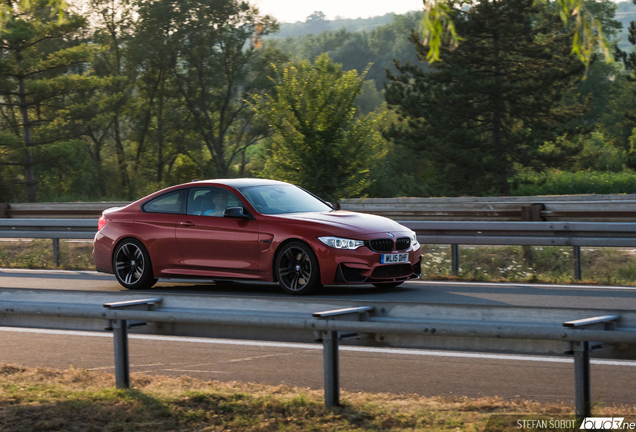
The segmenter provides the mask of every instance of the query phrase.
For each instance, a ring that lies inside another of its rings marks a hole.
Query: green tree
[[[629,98],[631,101],[631,105],[622,104],[622,110],[616,108],[616,122],[620,125],[627,126],[631,132],[629,138],[625,141],[619,141],[617,146],[621,148],[628,167],[632,168],[636,168],[636,108],[634,104],[636,100],[636,47],[629,53],[624,52],[617,48],[617,57],[622,60],[628,72],[625,78],[630,82],[630,86]],[[636,45],[636,21],[632,21],[628,29],[628,40],[632,45]],[[636,0],[632,0],[635,5]]]
[[[585,66],[589,66],[596,52],[601,50],[608,63],[612,61],[609,40],[604,32],[603,22],[594,11],[594,3],[587,0],[535,0],[532,5],[545,5],[550,6],[548,11],[553,18],[560,18],[561,23],[565,26],[574,23],[570,27],[573,31],[573,37],[570,42],[571,52],[577,56]],[[456,29],[456,10],[473,6],[473,3],[462,0],[431,0],[425,2],[425,8],[422,16],[421,27],[423,31],[423,37],[428,47],[426,58],[432,62],[440,60],[441,47],[445,44],[447,48],[456,46],[463,38]]]
[[[359,74],[366,69],[372,63],[365,78],[374,80],[378,90],[382,89],[384,83],[389,83],[386,79],[386,70],[396,71],[394,64],[395,58],[402,63],[417,62],[415,49],[409,41],[409,37],[414,29],[418,29],[418,24],[421,17],[421,13],[410,13],[403,15],[395,15],[390,23],[379,26],[369,31],[348,31],[343,28],[337,31],[326,31],[317,34],[301,36],[294,39],[288,38],[285,45],[291,52],[293,56],[311,60],[323,53],[327,53],[334,62],[342,64],[344,70],[357,70]]]
[[[436,169],[431,181],[438,195],[468,194],[477,195],[490,193],[508,195],[510,179],[520,167],[531,167],[538,170],[561,163],[580,149],[566,139],[576,130],[568,123],[586,113],[587,103],[569,93],[583,76],[584,65],[569,55],[571,32],[557,30],[554,15],[532,7],[533,0],[496,0],[479,2],[469,9],[453,10],[457,34],[464,40],[454,49],[443,45],[439,61],[429,65],[433,70],[427,73],[414,65],[399,65],[400,76],[389,75],[393,83],[387,88],[386,99],[408,122],[408,128],[394,128],[392,135],[399,142],[421,150]],[[414,34],[412,39],[422,60],[426,58],[428,49]]]
[[[261,15],[245,1],[233,0],[186,0],[177,8],[169,0],[139,1],[139,47],[143,44],[150,48],[153,56],[160,51],[165,61],[171,85],[177,90],[184,103],[190,123],[207,154],[190,149],[191,158],[206,176],[228,177],[234,174],[234,165],[239,162],[249,146],[269,133],[269,128],[255,121],[253,111],[249,104],[250,96],[264,91],[261,85],[272,86],[265,78],[268,71],[261,59],[270,57],[268,61],[279,62],[281,55],[277,51],[250,45],[250,41],[276,30],[278,25],[273,18]]]
[[[301,60],[284,68],[275,89],[275,96],[257,97],[256,108],[258,115],[267,120],[275,132],[268,160],[260,176],[289,181],[307,189],[328,200],[357,196],[370,182],[370,171],[385,154],[382,137],[375,127],[376,118],[369,117],[357,118],[355,101],[362,89],[364,78],[355,71],[344,72],[341,65],[335,63],[324,53],[315,60],[314,66],[307,60]]]
[[[325,30],[328,25],[328,23],[326,19],[326,15],[321,11],[316,11],[308,16],[305,22],[308,28],[310,33],[319,33]]]
[[[0,36],[0,75],[1,121],[0,145],[11,150],[8,160],[2,163],[23,168],[28,202],[36,202],[36,166],[55,158],[55,152],[47,153],[47,148],[78,137],[74,129],[75,124],[86,117],[86,107],[72,98],[84,89],[99,86],[99,79],[87,73],[87,65],[95,49],[77,41],[79,32],[86,24],[85,18],[77,15],[71,15],[61,21],[52,15],[53,10],[48,0],[35,0],[13,7],[11,2],[4,12],[4,29]]]

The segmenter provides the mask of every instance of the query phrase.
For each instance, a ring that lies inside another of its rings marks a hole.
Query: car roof
[[[285,182],[273,180],[256,178],[236,178],[234,179],[213,179],[194,181],[186,185],[191,186],[199,186],[204,184],[209,185],[220,184],[228,186],[235,188],[239,188],[251,186],[272,185],[291,185]]]

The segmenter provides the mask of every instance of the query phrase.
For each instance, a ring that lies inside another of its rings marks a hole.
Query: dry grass
[[[422,247],[423,279],[441,280],[445,279],[474,281],[563,283],[574,283],[620,285],[636,285],[636,256],[633,250],[610,248],[581,248],[582,281],[574,279],[573,247],[531,247],[531,260],[527,261],[523,246],[487,247],[459,247],[459,275],[453,275],[451,268],[451,252],[449,246],[433,246],[427,245]]]
[[[46,269],[52,269],[57,268],[53,261],[53,247],[51,239],[34,239],[32,240],[4,241],[0,241],[0,267],[11,268]],[[70,270],[95,270],[92,257],[92,243],[88,242],[77,242],[60,240],[60,268]]]
[[[0,430],[5,431],[309,431],[452,431],[476,431],[483,430],[491,414],[529,414],[555,417],[572,416],[572,407],[562,404],[543,404],[527,401],[510,401],[495,397],[475,399],[464,397],[422,397],[417,395],[342,393],[343,407],[329,409],[324,406],[321,392],[303,388],[197,380],[189,377],[175,378],[132,374],[132,390],[114,390],[114,376],[103,372],[70,369],[65,371],[41,368],[26,368],[0,364]],[[636,415],[636,408],[632,406],[595,407],[594,415]]]

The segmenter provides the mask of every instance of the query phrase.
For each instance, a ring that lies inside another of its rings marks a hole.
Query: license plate
[[[381,257],[381,264],[399,263],[408,262],[409,262],[409,254],[407,253],[400,253],[398,254],[382,254]]]

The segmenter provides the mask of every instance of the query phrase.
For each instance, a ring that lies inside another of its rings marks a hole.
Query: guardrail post
[[[337,331],[328,331],[323,339],[323,343],[324,381],[325,405],[329,407],[339,406],[339,368],[338,347],[339,343]]]
[[[591,417],[590,368],[590,351],[594,349],[599,349],[603,347],[602,343],[585,341],[576,341],[572,342],[566,342],[566,354],[573,354],[574,358],[575,392],[575,409],[577,420],[582,420],[587,417]],[[609,315],[564,322],[563,325],[565,327],[583,330],[613,330],[615,327],[615,323],[620,317],[616,315]]]
[[[346,338],[359,337],[357,333],[340,333],[334,330],[327,330],[325,331],[317,331],[317,337],[316,341],[323,343],[323,352],[325,403],[327,407],[339,406],[339,357],[338,352],[339,340]],[[314,313],[312,317],[327,320],[332,320],[341,318],[351,320],[353,314],[354,319],[360,320],[367,317],[369,312],[373,311],[375,307],[367,306],[360,307],[348,308]]]
[[[580,341],[573,344],[574,358],[575,390],[575,408],[577,419],[583,419],[591,416],[590,376],[590,366],[589,341]]]
[[[452,244],[451,247],[452,270],[453,275],[457,275],[459,271],[459,246],[456,244]]]
[[[574,263],[574,275],[575,279],[580,280],[582,279],[581,255],[581,250],[580,246],[575,246],[573,247]]]
[[[60,267],[60,246],[59,239],[54,237],[53,242],[53,260],[56,267]]]
[[[130,388],[129,365],[128,339],[127,334],[127,320],[115,320],[112,327],[114,336],[115,371],[116,385],[117,388]]]
[[[146,322],[130,321],[123,319],[115,319],[111,320],[107,320],[106,330],[113,330],[114,342],[115,370],[116,388],[130,388],[129,354],[128,343],[128,328],[133,327],[146,325]],[[103,306],[108,309],[123,310],[136,310],[151,311],[156,310],[156,305],[162,302],[162,298],[153,298],[148,299],[120,302],[107,303]]]

